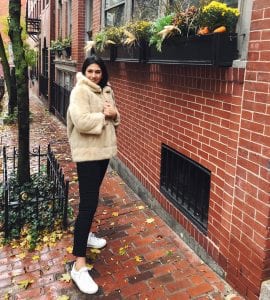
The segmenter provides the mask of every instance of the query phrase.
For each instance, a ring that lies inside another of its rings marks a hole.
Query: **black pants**
[[[106,172],[108,166],[109,160],[101,160],[97,161],[91,161],[81,162],[77,163],[77,169],[79,185],[79,191],[80,197],[79,210],[77,218],[75,223],[74,236],[73,255],[80,257],[85,257],[86,253],[88,235],[92,224],[93,218],[97,208],[99,196],[99,192],[101,184]]]

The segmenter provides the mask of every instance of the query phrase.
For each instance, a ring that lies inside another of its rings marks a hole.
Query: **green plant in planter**
[[[196,34],[197,30],[199,26],[198,22],[200,10],[196,7],[193,5],[186,8],[179,7],[181,8],[176,9],[173,19],[173,25],[177,27],[179,30],[179,34],[182,36],[187,36]]]
[[[59,55],[62,51],[63,50],[64,50],[63,44],[61,40],[59,39],[57,40],[53,40],[51,41],[51,45],[50,50],[51,50],[58,53]]]
[[[67,37],[62,40],[62,44],[63,48],[65,51],[67,56],[71,56],[71,37],[69,36]]]
[[[209,4],[203,7],[200,14],[199,21],[201,27],[208,27],[210,32],[221,26],[225,26],[227,32],[234,32],[238,18],[240,14],[238,9],[236,8],[228,7],[226,3],[222,3],[218,1],[211,1]]]
[[[62,44],[63,48],[70,47],[71,47],[71,37],[69,36],[67,37],[62,40]]]
[[[121,27],[106,27],[95,35],[94,37],[95,47],[96,48],[98,52],[103,52],[107,46],[114,44],[118,44],[121,43],[123,32],[123,28]]]
[[[150,30],[151,36],[150,35],[149,45],[155,45],[158,51],[162,51],[161,50],[162,43],[165,37],[161,34],[160,33],[165,28],[172,25],[174,15],[173,14],[169,14],[159,18],[153,23]]]
[[[151,27],[152,23],[150,21],[142,20],[137,20],[139,21],[130,22],[126,24],[123,28],[124,32],[123,37],[124,38],[123,43],[125,45],[131,46],[135,44],[135,43],[139,44],[141,40],[142,41],[149,41],[151,33]]]

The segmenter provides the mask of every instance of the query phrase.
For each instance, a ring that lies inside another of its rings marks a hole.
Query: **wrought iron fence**
[[[5,83],[4,78],[0,78],[0,101],[1,101],[5,93]]]
[[[40,73],[39,80],[39,90],[42,95],[47,99],[48,99],[48,78],[41,74]]]
[[[61,86],[54,82],[53,86],[54,92],[54,97],[52,100],[52,107],[54,110],[57,116],[65,123],[66,123],[66,115],[69,103],[70,92],[71,91],[65,88],[66,87]]]
[[[42,187],[36,185],[32,187],[32,193],[26,192],[23,190],[18,193],[18,189],[15,189],[14,184],[14,174],[16,174],[18,153],[14,147],[10,152],[4,145],[2,152],[3,152],[2,159],[3,178],[2,185],[2,198],[0,198],[0,212],[2,215],[2,224],[0,224],[5,234],[5,238],[10,237],[11,231],[16,229],[19,233],[24,224],[24,216],[22,212],[22,207],[29,204],[29,210],[31,210],[31,217],[36,220],[39,227],[41,227],[40,220],[45,216],[46,228],[53,228],[54,222],[57,220],[61,220],[63,230],[67,228],[68,204],[69,181],[65,179],[61,168],[49,144],[46,152],[48,153],[42,154],[40,148],[35,149],[30,153],[31,163],[35,160],[35,164],[31,164],[31,176],[34,175],[38,176],[42,173],[46,173],[44,177],[40,177],[39,182]],[[47,181],[48,185],[44,190],[44,184],[43,180]],[[17,222],[13,222],[15,218]]]

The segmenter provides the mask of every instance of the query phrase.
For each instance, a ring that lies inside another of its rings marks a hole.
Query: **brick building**
[[[270,246],[269,239],[270,207],[269,203],[270,109],[269,100],[270,80],[270,3],[266,0],[226,1],[237,4],[241,12],[238,27],[238,43],[239,57],[229,66],[224,67],[210,65],[128,62],[124,60],[111,62],[107,61],[110,77],[110,82],[114,89],[117,103],[122,119],[121,127],[118,132],[119,153],[118,158],[112,161],[112,165],[139,195],[154,209],[165,218],[173,229],[205,260],[237,290],[248,299],[258,299],[262,283],[270,278]],[[64,120],[69,92],[73,85],[75,72],[79,70],[84,58],[83,46],[105,24],[108,15],[113,16],[115,7],[121,12],[124,20],[129,19],[136,6],[130,5],[132,1],[112,1],[83,0],[73,1],[69,0],[55,1],[47,1],[51,14],[43,20],[42,33],[51,26],[50,37],[64,37],[70,34],[72,38],[72,52],[71,57],[62,56],[54,58],[48,65],[54,77],[48,79],[47,88],[52,92],[42,96],[48,99],[50,108]]]
[[[3,41],[6,48],[8,49],[8,46],[10,42],[10,40],[7,33],[6,34],[7,28],[7,21],[9,13],[9,1],[1,1],[4,3],[1,3],[0,8],[0,15],[1,19],[0,26],[0,30]],[[26,9],[26,1],[28,0],[21,0],[21,14],[24,18],[25,15]],[[0,63],[0,76],[4,76],[3,70],[1,62]]]

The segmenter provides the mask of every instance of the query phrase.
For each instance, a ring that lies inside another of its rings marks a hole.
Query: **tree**
[[[30,167],[29,144],[29,107],[28,76],[28,69],[24,51],[22,37],[21,38],[22,28],[20,24],[21,6],[21,0],[9,0],[9,32],[8,32],[12,45],[13,52],[14,56],[15,72],[16,76],[17,98],[18,110],[18,161],[17,178],[20,185],[22,185],[27,182],[30,182]]]
[[[0,35],[0,57],[1,57],[4,74],[5,81],[9,97],[8,106],[8,114],[10,114],[14,113],[14,110],[17,105],[17,96],[16,89],[10,87],[16,84],[15,75],[10,69],[8,61],[6,54],[2,37],[1,32]]]

